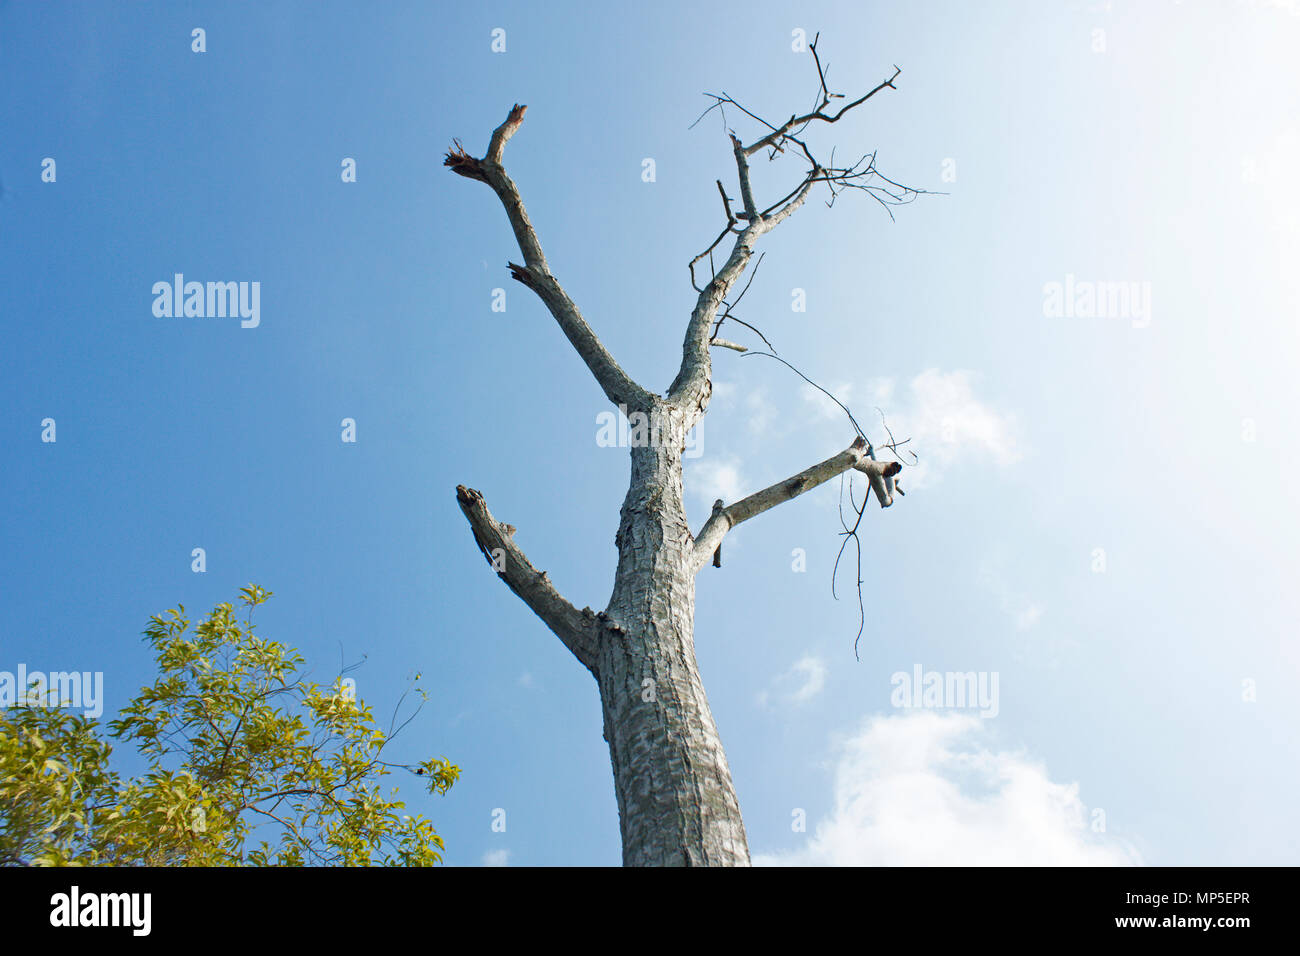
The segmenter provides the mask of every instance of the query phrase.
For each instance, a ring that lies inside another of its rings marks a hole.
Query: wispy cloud
[[[508,860],[510,851],[507,849],[497,849],[485,852],[482,858],[481,865],[485,867],[504,867],[509,865]]]
[[[795,662],[790,668],[774,679],[771,689],[759,692],[758,699],[760,706],[765,706],[777,700],[798,704],[804,703],[818,696],[826,686],[827,668],[824,660],[812,655],[808,655]]]
[[[925,712],[903,716],[872,717],[842,748],[834,774],[834,809],[816,827],[801,851],[756,855],[756,865],[1135,865],[1141,862],[1136,850],[1125,841],[1092,830],[1093,815],[1079,798],[1078,784],[1053,783],[1043,765],[1022,753],[993,750],[983,723],[972,715]]]
[[[686,463],[684,481],[689,492],[704,509],[706,515],[715,500],[721,498],[727,503],[733,503],[755,489],[747,489],[739,462],[731,458],[706,458]]]
[[[861,390],[849,382],[828,389],[858,414],[859,423],[878,446],[889,440],[874,409],[880,408],[896,440],[912,439],[903,449],[913,449],[919,457],[918,464],[905,470],[905,488],[920,487],[938,481],[944,472],[959,461],[982,459],[1003,468],[1021,459],[1023,452],[1014,416],[1000,412],[975,395],[975,375],[967,370],[942,371],[934,367],[918,374],[901,390],[891,378],[871,380]],[[843,420],[844,412],[823,394],[809,387],[804,394],[822,418]]]

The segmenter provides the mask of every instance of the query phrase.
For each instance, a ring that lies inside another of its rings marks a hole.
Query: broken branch
[[[571,344],[583,360],[610,401],[637,409],[647,407],[653,398],[623,370],[583,318],[577,307],[550,271],[537,234],[529,219],[518,189],[501,164],[505,145],[521,126],[526,107],[516,104],[504,122],[493,131],[486,157],[474,159],[457,140],[444,158],[444,165],[457,174],[487,183],[497,195],[505,210],[524,260],[524,266],[511,265],[512,276],[533,290],[544,303]]]
[[[457,485],[457,501],[471,527],[476,543],[497,574],[507,585],[556,635],[577,658],[595,674],[597,648],[600,629],[597,615],[588,607],[580,611],[557,591],[546,572],[537,570],[514,541],[515,527],[497,521],[491,514],[480,492],[462,485]]]
[[[879,485],[877,493],[882,508],[892,504],[893,478],[903,467],[896,462],[880,463],[871,458],[871,447],[860,435],[847,449],[783,481],[778,482],[727,507],[715,504],[714,511],[695,539],[692,555],[692,570],[697,571],[704,567],[719,548],[727,532],[739,524],[778,505],[794,498],[849,470],[857,470],[866,474],[874,489]]]

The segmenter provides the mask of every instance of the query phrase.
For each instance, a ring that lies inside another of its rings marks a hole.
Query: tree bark
[[[458,486],[458,500],[483,554],[506,584],[540,617],[595,677],[598,685],[619,810],[624,865],[749,865],[746,835],[727,760],[699,673],[694,649],[695,545],[684,511],[681,461],[690,417],[662,399],[654,399],[646,413],[652,424],[648,441],[631,448],[631,476],[615,541],[619,556],[613,591],[605,611],[579,610],[557,593],[545,572],[536,569],[515,542],[515,529],[494,519],[478,491]]]
[[[624,865],[749,865],[749,855],[744,827],[728,764],[698,670],[694,645],[694,589],[693,541],[684,512],[681,463],[688,422],[681,410],[659,400],[651,411],[651,441],[645,446],[631,448],[631,478],[616,539],[619,557],[613,592],[605,613],[612,626],[598,653],[596,670],[619,807]]]

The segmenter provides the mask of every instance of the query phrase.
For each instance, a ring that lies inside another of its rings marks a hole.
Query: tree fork
[[[852,469],[865,474],[882,508],[892,505],[900,464],[878,462],[862,434],[844,451],[728,506],[719,501],[697,536],[690,533],[683,504],[682,457],[687,432],[705,415],[712,392],[711,346],[744,352],[746,347],[717,336],[727,317],[753,330],[731,313],[728,296],[750,264],[756,242],[803,205],[815,184],[824,184],[834,195],[845,188],[861,189],[886,206],[908,201],[918,193],[880,176],[866,157],[850,167],[823,166],[799,137],[811,122],[832,124],[883,89],[892,89],[899,72],[832,114],[824,112],[831,100],[814,40],[812,51],[821,91],[818,108],[776,127],[722,95],[714,105],[734,104],[770,131],[748,146],[729,132],[743,210],[734,212],[721,180],[717,183],[727,221],[717,240],[690,264],[693,287],[695,266],[730,235],[735,241],[723,264],[701,289],[687,325],[680,365],[664,398],[635,382],[614,359],[551,271],[519,192],[503,167],[504,147],[521,127],[526,107],[516,104],[492,134],[486,155],[476,159],[456,140],[443,162],[454,173],[489,185],[503,206],[524,262],[508,264],[512,276],[536,293],[608,399],[624,409],[652,414],[657,438],[631,449],[631,474],[615,540],[619,558],[612,593],[604,611],[575,607],[525,555],[515,541],[516,529],[493,518],[480,492],[458,485],[457,499],[482,553],[509,588],[541,619],[597,680],[619,809],[624,865],[749,865],[747,838],[729,767],[699,674],[694,645],[695,575],[711,561],[720,567],[722,539],[733,527]],[[749,158],[763,149],[787,151],[808,160],[803,180],[777,202],[760,209],[750,179]]]

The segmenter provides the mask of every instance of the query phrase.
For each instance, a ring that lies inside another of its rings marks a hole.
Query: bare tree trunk
[[[749,856],[743,824],[728,765],[698,671],[694,646],[694,590],[693,541],[684,512],[681,459],[686,432],[682,412],[662,404],[650,417],[661,424],[646,446],[632,448],[632,474],[616,540],[619,556],[614,589],[606,613],[617,629],[601,646],[596,669],[604,716],[604,735],[610,746],[626,865],[749,865]]]
[[[887,187],[871,185],[875,166],[863,160],[849,169],[823,168],[796,135],[813,121],[832,123],[883,88],[892,88],[893,77],[832,115],[822,112],[832,100],[818,59],[821,105],[813,113],[793,117],[748,147],[731,137],[744,210],[736,212],[719,181],[727,226],[692,268],[729,235],[736,237],[729,256],[702,289],[687,326],[681,366],[665,398],[643,388],[627,375],[593,332],[549,268],[518,191],[502,165],[504,147],[522,124],[525,108],[517,105],[493,134],[485,157],[475,159],[457,143],[444,160],[454,173],[489,184],[505,208],[525,263],[509,264],[513,277],[537,293],[610,401],[649,423],[631,449],[631,475],[616,537],[618,560],[612,595],[604,611],[579,610],[556,591],[545,572],[537,570],[514,542],[515,528],[494,519],[479,492],[459,485],[458,500],[481,550],[501,578],[545,622],[597,680],[619,809],[624,865],[748,865],[750,861],[744,826],[726,758],[698,671],[694,643],[695,575],[711,561],[719,567],[722,538],[736,525],[851,469],[864,473],[883,508],[892,504],[898,463],[879,463],[861,433],[845,451],[727,507],[719,500],[697,536],[691,534],[683,504],[682,457],[687,434],[706,413],[712,389],[710,347],[744,348],[716,337],[723,321],[734,317],[727,296],[749,264],[756,242],[801,206],[815,183],[825,184],[833,195],[843,188],[878,189],[897,201]],[[782,200],[760,211],[749,182],[749,157],[763,150],[801,152],[810,166],[802,182]]]

